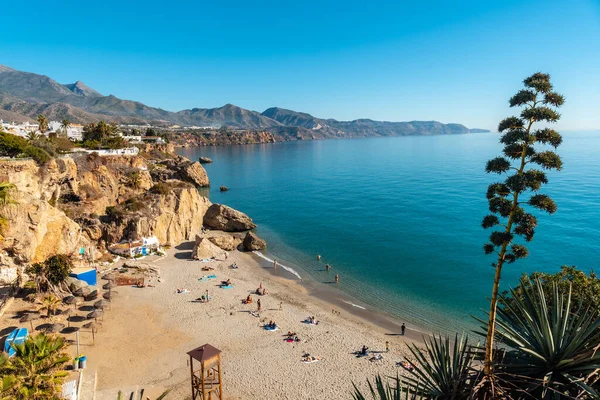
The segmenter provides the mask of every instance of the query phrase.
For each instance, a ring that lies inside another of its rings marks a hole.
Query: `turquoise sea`
[[[272,144],[180,149],[179,153],[195,160],[200,156],[211,157],[214,162],[205,166],[211,181],[210,200],[234,207],[250,215],[259,226],[257,233],[269,242],[265,255],[295,269],[302,277],[330,285],[334,274],[339,273],[341,281],[336,287],[371,307],[383,310],[407,322],[433,331],[456,331],[475,327],[471,315],[483,316],[493,279],[492,257],[484,255],[482,248],[488,234],[480,226],[481,219],[487,212],[486,187],[498,178],[484,172],[485,161],[501,153],[497,133],[445,136],[378,138],[295,142]],[[551,195],[559,205],[556,215],[539,215],[539,225],[528,258],[504,268],[502,283],[504,289],[516,284],[521,273],[537,270],[556,271],[563,265],[575,265],[587,271],[600,266],[600,132],[566,132],[559,151],[564,161],[564,171],[549,174],[549,183],[542,192]],[[230,188],[228,192],[218,192],[221,184]],[[325,272],[324,263],[332,264],[332,271]],[[322,255],[321,263],[316,260],[316,254]]]

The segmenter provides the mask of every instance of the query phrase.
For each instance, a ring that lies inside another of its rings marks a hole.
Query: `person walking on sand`
[[[259,298],[257,301],[257,307],[258,311],[261,311],[262,307],[261,309],[261,302]]]
[[[277,264],[277,260],[274,260],[274,267],[275,271],[277,267],[278,262]]]
[[[337,273],[335,276],[335,283],[337,284],[339,281],[339,276]]]
[[[283,308],[283,304],[284,303],[280,302],[279,307],[279,308],[282,312]]]
[[[210,298],[209,297],[209,292],[210,291],[206,290],[206,302],[209,302]]]
[[[385,348],[387,353],[388,352],[390,351],[389,342],[390,341],[386,341],[385,344]]]
[[[404,336],[405,335],[406,327],[404,322],[401,327],[401,334]]]

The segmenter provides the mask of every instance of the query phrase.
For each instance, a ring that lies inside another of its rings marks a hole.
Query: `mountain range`
[[[0,65],[0,118],[9,121],[31,120],[43,113],[49,120],[61,120],[66,118],[75,123],[86,123],[104,120],[118,123],[193,126],[208,126],[219,127],[223,125],[234,128],[269,131],[275,134],[311,136],[317,138],[340,137],[450,134],[466,133],[486,130],[471,130],[460,124],[446,124],[435,121],[385,122],[364,119],[345,121],[317,118],[309,114],[275,107],[268,109],[261,113],[249,110],[230,104],[217,108],[196,108],[173,112],[148,106],[140,102],[120,99],[112,95],[105,96],[80,81],[70,84],[61,84],[44,75],[20,71]]]

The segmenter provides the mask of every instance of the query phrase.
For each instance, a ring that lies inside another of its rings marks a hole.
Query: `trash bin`
[[[86,367],[86,356],[81,356],[79,359],[79,368],[81,369],[85,369]]]
[[[73,370],[78,370],[79,368],[79,358],[76,357],[74,360],[73,366]]]

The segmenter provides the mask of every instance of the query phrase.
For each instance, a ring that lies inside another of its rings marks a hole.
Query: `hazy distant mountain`
[[[257,112],[244,109],[231,104],[228,104],[220,108],[206,109],[195,108],[190,110],[184,110],[177,113],[181,118],[179,123],[190,124],[201,126],[218,126],[225,125],[235,127],[256,129],[268,128],[283,125],[278,122]]]
[[[443,134],[466,133],[470,130],[459,124],[444,124],[436,121],[382,122],[369,120],[339,121],[332,119],[320,119],[308,114],[274,107],[266,110],[262,113],[241,108],[231,104],[211,109],[197,108],[173,112],[151,107],[139,102],[120,99],[112,95],[105,96],[79,81],[71,84],[61,84],[46,76],[27,72],[18,71],[0,64],[0,117],[12,118],[33,119],[39,114],[43,114],[53,121],[67,118],[73,122],[84,123],[97,121],[102,119],[122,123],[149,123],[169,125],[175,124],[189,126],[211,126],[218,127],[223,125],[252,130],[268,130],[276,134],[291,138],[314,138]]]
[[[353,136],[387,136],[420,135],[448,134],[469,133],[469,129],[460,124],[445,124],[435,121],[388,122],[382,121],[376,121],[368,119],[361,119],[350,121],[338,121],[334,119],[327,119],[327,120],[316,118],[308,114],[274,107],[264,111],[263,115],[270,117],[287,126],[292,126],[326,132],[331,135],[342,133]]]

